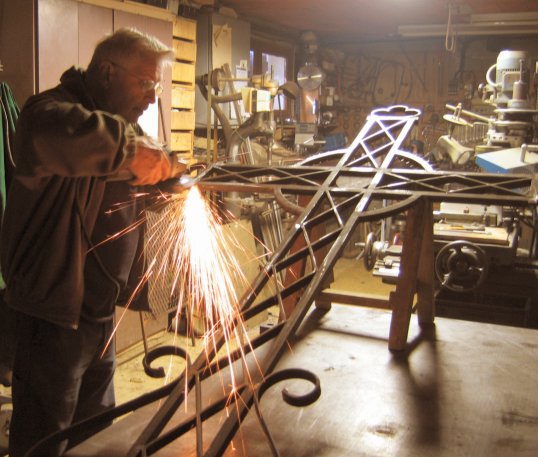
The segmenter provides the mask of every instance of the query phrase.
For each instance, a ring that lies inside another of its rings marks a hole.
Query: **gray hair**
[[[120,28],[112,34],[107,36],[98,43],[95,49],[91,60],[88,66],[88,71],[96,71],[100,63],[106,60],[110,60],[114,61],[137,57],[148,58],[153,58],[168,64],[173,61],[174,55],[173,50],[164,44],[154,36],[144,33],[134,28]]]

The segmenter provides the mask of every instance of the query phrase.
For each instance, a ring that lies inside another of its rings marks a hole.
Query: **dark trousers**
[[[11,385],[12,371],[16,340],[16,328],[15,330],[16,313],[3,301],[3,291],[0,291],[0,383],[7,386]]]
[[[12,390],[13,410],[10,428],[9,447],[10,457],[22,457],[36,443],[43,438],[76,422],[99,413],[115,404],[113,377],[115,369],[115,347],[113,342],[105,349],[113,329],[113,322],[97,323],[82,321],[76,330],[66,329],[50,323],[19,314],[17,323],[18,339],[14,365]],[[68,443],[64,442],[39,453],[39,457],[56,457],[62,455]],[[89,437],[92,431],[88,430]]]

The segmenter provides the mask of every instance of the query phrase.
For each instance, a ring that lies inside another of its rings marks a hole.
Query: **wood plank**
[[[402,250],[400,268],[400,272],[395,291],[390,294],[390,300],[392,311],[392,316],[389,337],[389,349],[395,351],[402,351],[406,348],[408,332],[412,311],[414,298],[417,291],[417,281],[420,256],[424,231],[424,224],[428,219],[425,214],[427,209],[431,212],[431,206],[423,199],[416,202],[413,207],[407,209],[405,239]]]
[[[434,238],[441,240],[448,240],[452,241],[461,240],[468,240],[474,242],[509,246],[509,235],[506,229],[502,227],[483,227],[483,229],[475,228],[472,226],[461,224],[454,224],[434,223]]]
[[[179,84],[172,84],[172,108],[187,109],[194,109],[195,99],[195,90],[191,87],[185,87]]]
[[[171,125],[172,130],[194,130],[195,122],[195,114],[193,111],[177,110],[172,110],[172,127]]]
[[[195,78],[195,65],[190,63],[178,62],[174,62],[172,70],[172,78],[174,82],[180,82],[192,85],[194,86]]]
[[[173,38],[173,44],[174,54],[176,59],[182,61],[192,62],[192,63],[196,61],[196,43],[179,39]]]
[[[172,151],[192,151],[193,143],[193,132],[172,132],[171,137],[171,144],[170,144]]]
[[[360,306],[382,309],[391,309],[388,297],[385,297],[373,294],[362,293],[358,293],[347,291],[332,289],[333,288],[322,291],[316,298],[316,306],[321,307],[317,304],[335,303],[347,305]]]
[[[173,37],[196,41],[196,21],[178,16],[173,23]]]

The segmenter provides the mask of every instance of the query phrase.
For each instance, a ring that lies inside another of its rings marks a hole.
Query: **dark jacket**
[[[21,111],[16,130],[15,149],[16,174],[9,191],[0,240],[0,263],[7,284],[5,299],[10,306],[21,312],[67,327],[77,328],[85,301],[107,300],[107,306],[117,301],[124,278],[114,278],[117,272],[108,270],[106,265],[100,265],[103,260],[93,256],[91,246],[96,237],[95,225],[103,210],[103,198],[110,192],[109,198],[128,198],[129,185],[123,182],[110,187],[106,178],[117,172],[135,152],[135,130],[121,117],[99,110],[86,90],[83,71],[71,67],[62,75],[61,85],[29,98]],[[132,240],[141,241],[140,234],[134,232],[126,245],[132,246]],[[131,270],[131,265],[125,265],[120,276]],[[129,255],[130,261],[136,256],[134,252]]]

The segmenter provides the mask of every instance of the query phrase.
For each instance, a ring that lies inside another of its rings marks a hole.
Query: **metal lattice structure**
[[[373,112],[353,143],[347,148],[313,156],[294,166],[268,167],[227,164],[214,164],[199,177],[196,184],[205,191],[234,192],[250,192],[273,195],[282,207],[297,216],[294,224],[240,302],[244,320],[275,306],[281,307],[282,315],[281,321],[232,355],[234,360],[240,360],[243,353],[251,353],[263,346],[263,353],[256,355],[257,369],[251,373],[252,379],[237,386],[233,414],[228,415],[213,437],[208,437],[203,447],[200,441],[203,422],[224,409],[231,399],[225,391],[221,398],[177,425],[169,423],[176,410],[184,404],[190,391],[203,395],[200,389],[201,381],[214,377],[216,372],[229,364],[228,358],[217,356],[217,350],[225,341],[219,340],[215,351],[188,362],[188,367],[177,381],[135,404],[123,405],[100,420],[108,420],[149,401],[166,396],[158,411],[131,445],[125,457],[139,457],[152,455],[190,430],[197,428],[197,455],[220,456],[225,452],[244,418],[268,386],[285,378],[297,377],[309,380],[315,386],[310,395],[300,399],[288,398],[289,403],[306,404],[320,396],[315,375],[298,370],[274,372],[278,362],[322,288],[353,232],[361,222],[380,219],[406,211],[422,200],[494,204],[523,207],[536,205],[536,192],[530,175],[441,172],[432,171],[427,164],[400,148],[419,115],[418,111],[399,106]],[[171,352],[187,357],[185,353],[176,349],[169,351],[165,348],[148,359],[147,364],[163,353]]]

